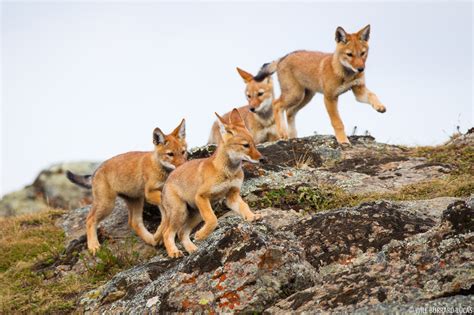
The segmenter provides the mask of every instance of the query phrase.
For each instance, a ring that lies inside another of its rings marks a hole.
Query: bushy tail
[[[92,175],[87,175],[81,176],[83,175],[77,175],[68,170],[67,169],[66,174],[67,178],[73,183],[79,186],[84,188],[91,189],[92,187]]]
[[[264,80],[265,78],[274,73],[277,69],[278,63],[279,63],[281,59],[278,59],[270,63],[265,63],[261,68],[257,75],[253,78],[255,81],[260,82]]]

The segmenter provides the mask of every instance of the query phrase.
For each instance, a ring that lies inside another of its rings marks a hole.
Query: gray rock
[[[78,311],[105,313],[202,312],[260,312],[273,313],[333,311],[338,312],[407,310],[414,307],[453,306],[458,299],[468,306],[468,300],[458,296],[470,292],[474,279],[472,275],[474,234],[472,225],[473,212],[464,201],[457,201],[442,212],[431,217],[417,217],[415,200],[409,204],[382,201],[305,216],[298,212],[269,209],[261,210],[265,216],[260,222],[250,224],[235,216],[225,215],[219,219],[219,227],[208,239],[200,244],[197,252],[180,259],[168,259],[162,247],[150,261],[117,275],[105,285],[82,296]],[[430,201],[422,201],[425,207]],[[431,301],[443,298],[438,302]]]
[[[143,258],[139,264],[116,275],[107,283],[78,297],[77,312],[95,313],[240,312],[261,312],[273,314],[330,312],[343,313],[404,313],[422,308],[451,307],[472,305],[474,222],[472,198],[442,197],[428,200],[392,201],[381,200],[352,207],[343,207],[323,212],[316,212],[318,203],[338,197],[334,194],[320,195],[307,189],[332,185],[345,194],[383,193],[396,192],[406,186],[444,177],[455,171],[454,166],[413,157],[406,148],[374,142],[373,137],[351,137],[352,147],[341,149],[332,136],[314,136],[264,144],[258,147],[266,157],[266,162],[258,165],[244,163],[245,177],[242,193],[249,204],[257,203],[268,196],[264,194],[274,189],[278,207],[259,206],[264,217],[256,223],[247,223],[221,205],[215,208],[219,218],[219,226],[205,242],[197,243],[199,251],[179,259],[168,259],[163,246],[152,247],[139,240],[133,251]],[[28,203],[46,205],[46,200],[66,207],[79,200],[86,201],[82,190],[67,182],[63,174],[65,165],[42,172],[33,185],[18,193],[20,197],[12,198],[26,203],[9,208],[11,213],[18,213],[18,207],[30,207]],[[86,250],[85,219],[91,207],[80,204],[60,219],[59,225],[64,229],[68,245],[57,261],[37,268],[53,268],[55,276],[85,272],[85,262],[78,262],[77,254]],[[114,212],[99,225],[99,240],[119,249],[130,236],[136,238],[128,226],[128,212],[123,202],[118,198]],[[147,204],[144,213],[145,226],[153,233],[160,221],[159,209]],[[190,158],[206,157],[215,150],[214,145],[191,150]],[[465,135],[452,140],[448,145],[473,145],[473,136]],[[278,194],[279,188],[292,194]],[[307,201],[309,208],[300,206]]]
[[[74,209],[85,205],[91,202],[92,195],[90,191],[79,187],[69,182],[65,175],[66,170],[70,170],[82,174],[91,174],[99,164],[92,162],[75,162],[73,163],[64,163],[56,164],[42,171],[37,177],[32,185],[27,186],[23,189],[9,194],[4,195],[0,202],[0,216],[8,216],[35,212],[49,207],[67,209]]]
[[[462,301],[462,305],[466,306],[473,300],[457,296],[472,294],[474,259],[474,233],[473,222],[474,212],[461,200],[449,206],[443,213],[441,222],[424,233],[407,237],[402,240],[395,238],[382,246],[381,251],[368,251],[356,253],[349,261],[330,264],[319,269],[320,278],[313,287],[297,293],[277,303],[266,311],[270,313],[293,312],[320,312],[329,311],[333,312],[398,311],[407,310],[414,307],[445,306],[455,306],[454,301]],[[454,297],[435,302],[433,300],[446,297]]]
[[[221,219],[218,229],[205,241],[200,244],[198,251],[181,259],[169,259],[159,255],[147,263],[116,275],[111,281],[94,292],[85,295],[80,303],[81,311],[141,313],[146,312],[204,312],[212,310],[222,312],[241,311],[245,312],[262,311],[283,297],[313,285],[316,278],[316,271],[305,259],[305,251],[292,235],[274,228],[270,222],[274,212],[278,218],[278,211],[267,210],[267,217],[261,222],[252,224],[244,222],[239,217],[229,216]],[[125,291],[125,296],[110,303],[107,297],[117,291]]]

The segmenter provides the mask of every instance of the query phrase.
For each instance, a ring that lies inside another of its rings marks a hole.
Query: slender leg
[[[153,246],[157,245],[153,235],[148,231],[144,225],[143,220],[143,214],[144,198],[139,198],[137,199],[129,199],[125,200],[126,203],[129,209],[129,213],[131,214],[131,226],[139,237],[145,241],[149,245]]]
[[[225,202],[227,206],[228,207],[232,210],[238,213],[247,221],[253,221],[260,218],[260,214],[254,214],[250,209],[247,203],[241,198],[239,189],[231,189],[231,190],[227,196]]]
[[[288,139],[288,134],[284,118],[284,111],[282,108],[281,96],[279,99],[275,100],[272,106],[273,106],[273,111],[277,132],[280,139]]]
[[[345,133],[344,126],[342,121],[339,115],[338,108],[338,100],[336,96],[336,98],[332,98],[325,96],[324,99],[327,111],[329,115],[332,125],[334,129],[336,138],[339,144],[346,144],[351,145]]]
[[[156,242],[156,244],[161,244],[161,243],[163,240],[163,233],[169,222],[167,215],[163,208],[163,206],[160,206],[161,217],[161,221],[154,235],[154,238]]]
[[[116,194],[104,188],[102,189],[93,187],[93,191],[94,201],[91,209],[87,217],[86,223],[87,231],[87,245],[90,252],[91,252],[94,256],[100,247],[97,235],[97,227],[99,223],[111,213],[114,207],[115,203]]]
[[[184,226],[188,216],[187,207],[186,203],[170,190],[165,197],[159,210],[162,211],[162,222],[155,235],[155,239],[159,240],[161,232],[162,232],[163,241],[168,254],[170,257],[175,258],[183,256],[183,253],[176,247],[175,239],[177,232]]]
[[[182,257],[183,255],[182,251],[177,248],[175,241],[175,239],[177,231],[173,226],[169,225],[164,231],[163,236],[163,240],[169,257],[175,258]]]
[[[386,110],[385,106],[381,103],[376,94],[367,89],[365,85],[359,85],[353,87],[352,90],[356,98],[356,100],[362,103],[370,104],[374,109],[383,114]]]
[[[198,231],[196,232],[195,237],[196,240],[202,240],[208,237],[211,232],[217,227],[217,218],[212,209],[209,199],[198,194],[195,199],[196,206],[197,206],[202,217],[205,223],[203,227]]]
[[[281,94],[279,98],[273,103],[273,108],[275,121],[278,133],[280,138],[287,139],[289,136],[288,127],[284,124],[285,122],[284,111],[292,111],[292,108],[298,107],[305,95],[305,90],[298,82],[294,77],[290,70],[286,71],[282,70],[278,72],[278,76],[281,89]]]
[[[195,244],[191,241],[190,236],[190,235],[192,231],[202,220],[202,219],[199,213],[195,213],[193,214],[189,214],[186,222],[182,229],[179,231],[178,236],[180,238],[181,242],[188,253],[191,253],[197,250],[197,248]]]
[[[296,106],[288,108],[287,113],[287,118],[289,133],[289,138],[295,138],[297,137],[297,133],[295,121],[296,115],[299,111],[300,110],[309,103],[316,93],[306,89],[305,89],[305,92],[303,100]]]

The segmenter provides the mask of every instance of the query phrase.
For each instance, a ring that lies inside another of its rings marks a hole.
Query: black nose
[[[251,112],[255,112],[255,108],[251,107],[253,108],[250,108],[250,110]]]
[[[262,156],[259,160],[259,163],[263,163],[263,164],[267,162],[268,161],[266,157]]]
[[[361,68],[357,68],[357,69],[359,72],[363,72],[364,71],[364,67],[359,67]]]

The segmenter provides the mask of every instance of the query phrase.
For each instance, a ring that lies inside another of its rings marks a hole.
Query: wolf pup
[[[255,146],[253,139],[237,109],[233,109],[227,120],[217,114],[222,138],[214,154],[209,158],[190,160],[170,174],[163,188],[161,209],[162,221],[154,236],[157,243],[163,240],[169,257],[179,257],[184,254],[176,247],[175,238],[177,234],[187,252],[191,253],[197,249],[195,245],[190,239],[190,232],[204,219],[204,224],[195,234],[195,240],[204,240],[216,228],[218,220],[211,206],[216,202],[223,200],[230,209],[237,212],[247,221],[252,221],[259,217],[250,210],[248,204],[241,199],[240,191],[244,176],[242,168],[242,161],[259,162],[262,156]]]
[[[387,110],[373,92],[366,88],[365,83],[364,70],[369,48],[368,43],[370,31],[370,24],[356,33],[350,35],[341,27],[337,28],[335,36],[337,45],[334,53],[325,53],[313,51],[296,51],[268,64],[264,64],[254,80],[260,82],[276,71],[279,79],[281,90],[281,95],[273,104],[274,114],[278,133],[281,138],[296,137],[295,117],[297,112],[311,100],[316,92],[323,93],[325,105],[335,132],[336,140],[341,144],[350,144],[344,130],[344,126],[338,112],[338,96],[351,89],[355,96],[357,101],[370,104],[376,110],[382,114]],[[284,123],[283,110],[287,114],[288,131]]]
[[[241,115],[247,128],[252,135],[256,144],[279,139],[273,114],[272,105],[274,97],[273,84],[271,76],[269,76],[260,82],[258,82],[253,79],[253,75],[239,68],[236,69],[246,84],[245,94],[249,105],[238,108]],[[220,138],[219,125],[217,121],[215,121],[212,127],[210,136],[208,142],[210,144],[217,144]],[[231,112],[224,114],[223,119],[228,120]]]
[[[153,235],[144,227],[142,215],[145,197],[148,202],[157,205],[161,205],[161,190],[166,179],[171,171],[186,161],[187,149],[185,138],[185,120],[183,119],[178,127],[171,134],[166,135],[158,128],[154,128],[153,135],[154,151],[148,152],[130,152],[115,156],[100,165],[93,175],[80,176],[68,171],[67,176],[70,181],[82,187],[92,188],[93,196],[93,204],[87,218],[87,243],[90,253],[95,254],[100,246],[97,236],[97,225],[112,212],[117,196],[122,197],[128,206],[129,212],[128,223],[143,240],[154,247],[156,243]]]

